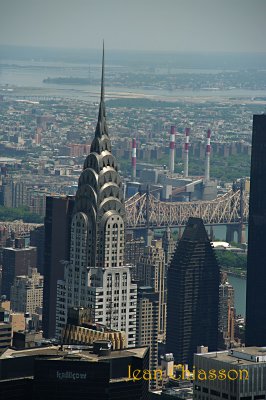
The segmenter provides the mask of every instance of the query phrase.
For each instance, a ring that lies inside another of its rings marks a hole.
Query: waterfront
[[[230,283],[231,283],[235,290],[235,302],[236,314],[240,314],[245,317],[246,299],[246,280],[247,279],[234,276],[228,275],[228,279]]]
[[[100,66],[93,64],[85,64],[61,62],[51,62],[28,60],[29,61],[8,60],[2,59],[0,62],[0,84],[4,90],[11,87],[15,92],[4,92],[5,95],[26,96],[32,95],[37,96],[48,96],[62,98],[74,98],[93,102],[98,100],[99,94],[99,85],[95,83],[100,77]],[[112,85],[115,79],[111,79],[112,75],[119,76],[122,82],[123,74],[130,73],[143,72],[142,69],[138,70],[130,65],[126,66],[116,65],[109,65],[111,86],[106,87],[106,99],[123,98],[147,98],[152,100],[173,101],[199,101],[240,102],[245,99],[246,103],[265,102],[266,91],[262,89],[239,88],[234,86],[223,89],[214,87],[199,88],[193,87],[185,89],[177,89],[161,87],[149,85],[144,85],[136,86],[128,84],[119,83],[119,85]],[[46,78],[69,77],[74,77],[81,78],[90,78],[92,83],[87,85],[73,84],[56,84],[58,83],[47,84],[42,81]],[[215,75],[222,70],[191,68],[175,68],[176,75],[184,73],[203,75],[207,73]],[[169,74],[165,71],[166,76]]]

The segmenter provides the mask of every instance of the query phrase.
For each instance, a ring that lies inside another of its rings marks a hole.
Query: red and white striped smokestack
[[[170,154],[169,167],[170,173],[174,173],[174,168],[175,150],[175,126],[171,126],[170,137]]]
[[[188,177],[188,169],[189,151],[189,140],[190,128],[186,128],[185,131],[185,144],[184,161],[184,177]]]
[[[210,157],[211,147],[210,145],[211,131],[209,128],[207,131],[207,139],[206,150],[205,167],[205,181],[209,181],[210,179]]]
[[[135,180],[136,178],[136,138],[133,138],[132,141],[132,180]]]

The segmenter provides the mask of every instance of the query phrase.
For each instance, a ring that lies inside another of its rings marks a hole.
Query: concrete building
[[[162,245],[165,255],[165,262],[167,267],[169,267],[173,256],[176,245],[176,242],[173,237],[171,231],[172,230],[168,227],[165,231],[162,238]]]
[[[223,340],[224,345],[228,348],[234,343],[234,326],[235,320],[234,297],[234,289],[232,285],[228,282],[227,278],[227,274],[223,273],[221,278],[221,282],[219,286],[219,313],[218,328],[220,333]]]
[[[38,273],[36,268],[32,268],[27,275],[18,276],[15,278],[14,283],[11,287],[10,299],[11,301],[11,309],[16,312],[27,313],[31,315],[38,312],[43,306],[43,276]]]
[[[265,347],[261,348],[257,347],[248,347],[244,348],[233,349],[220,352],[211,352],[203,354],[195,354],[194,361],[195,370],[194,389],[194,400],[216,400],[219,398],[234,400],[254,400],[265,399],[266,387],[266,352]]]
[[[57,304],[57,316],[56,335],[59,339],[67,322],[68,307],[90,307],[92,316],[92,322],[101,323],[112,329],[126,331],[128,347],[135,347],[137,286],[131,283],[130,268],[124,265],[125,234],[125,205],[121,179],[118,172],[118,164],[111,151],[111,142],[109,137],[106,119],[104,96],[104,53],[103,56],[101,96],[97,125],[94,138],[91,145],[90,153],[85,160],[83,170],[80,176],[71,223],[70,257],[65,266],[64,280],[58,281]]]
[[[159,314],[158,329],[159,337],[163,340],[165,340],[166,326],[166,290],[165,279],[166,275],[165,270],[165,256],[161,240],[152,240],[151,245],[144,248],[144,253],[140,260],[137,264],[137,279],[139,286],[149,286],[153,288],[155,293],[159,293]]]
[[[137,312],[136,342],[136,346],[149,346],[150,350],[149,367],[149,371],[155,371],[158,366],[158,334],[159,312],[159,293],[155,293],[154,289],[151,287],[138,287]],[[158,380],[158,376],[156,376],[157,379],[153,379],[149,382],[150,384],[150,389],[156,389],[159,383]]]
[[[21,331],[17,331],[13,333],[12,347],[13,347],[17,349],[22,349],[33,348],[37,347],[37,343],[41,341],[42,339],[42,333],[40,330],[39,332],[33,331],[27,331],[23,330]]]
[[[22,241],[15,239],[15,248],[9,247],[3,248],[3,259],[2,282],[2,294],[6,295],[8,300],[10,297],[10,289],[14,282],[16,276],[23,275],[27,275],[30,269],[36,267],[37,255],[37,251],[36,247],[28,246],[30,247],[23,247]]]
[[[136,279],[136,266],[140,259],[143,254],[145,245],[145,240],[143,236],[138,237],[134,237],[133,231],[126,231],[125,240],[125,253],[124,258],[125,264],[129,264],[132,265],[131,271],[131,275],[133,279]]]
[[[12,327],[10,323],[4,322],[0,322],[0,353],[4,351],[7,347],[11,346],[12,338]]]

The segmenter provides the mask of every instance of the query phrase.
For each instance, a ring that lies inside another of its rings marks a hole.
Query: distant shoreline
[[[225,270],[227,269],[222,269],[221,272],[225,272],[227,275],[232,276],[246,280],[246,272],[243,272],[245,271],[239,273],[231,271]]]

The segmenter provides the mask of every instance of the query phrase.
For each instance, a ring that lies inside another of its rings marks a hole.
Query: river
[[[232,286],[234,287],[235,291],[235,302],[236,314],[240,314],[245,317],[246,299],[246,279],[229,275],[228,274],[228,279]]]

